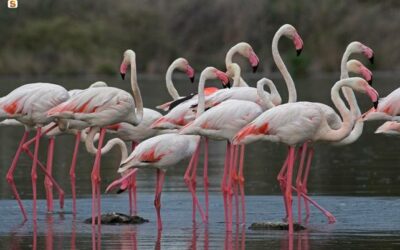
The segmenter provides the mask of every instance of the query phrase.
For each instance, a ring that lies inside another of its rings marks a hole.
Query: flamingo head
[[[213,74],[214,72],[215,76],[210,78],[215,78],[219,79],[222,83],[225,89],[226,88],[230,88],[231,86],[228,75],[224,72],[221,71],[217,69],[214,69]]]
[[[292,25],[288,24],[284,24],[278,31],[278,32],[281,31],[282,33],[293,41],[296,51],[298,57],[300,55],[303,49],[303,41],[302,39],[295,28]]]
[[[347,50],[349,50],[354,53],[361,53],[363,54],[368,58],[372,65],[374,62],[374,53],[372,49],[360,42],[356,41],[353,41],[355,42],[351,42],[347,47]]]
[[[253,70],[253,73],[256,72],[259,64],[259,59],[257,55],[254,51],[252,47],[248,43],[242,42],[236,45],[238,49],[238,53],[244,57],[248,58],[250,64]]]
[[[361,74],[366,81],[372,86],[372,82],[373,76],[372,72],[359,61],[354,59],[347,61],[347,67],[348,71],[357,74]]]
[[[379,133],[391,135],[400,135],[400,123],[396,121],[387,121],[379,127],[377,129],[375,132],[377,134]]]
[[[121,64],[120,67],[120,72],[122,79],[124,79],[127,71],[128,66],[131,65],[132,60],[135,60],[136,55],[134,51],[129,49],[125,51],[123,55],[123,59]]]
[[[176,68],[186,73],[192,83],[194,82],[195,71],[194,70],[190,65],[186,58],[177,58],[173,63],[173,65],[176,65]]]
[[[108,192],[118,187],[119,187],[118,191],[117,192],[118,194],[124,192],[132,183],[130,182],[132,182],[130,177],[131,177],[137,172],[138,168],[133,168],[135,169],[129,169],[120,174],[122,175],[122,177],[114,181],[106,188],[106,192]]]
[[[354,91],[355,90],[361,93],[364,93],[368,95],[373,103],[374,108],[376,109],[378,106],[379,95],[377,91],[372,87],[369,85],[367,81],[361,78],[357,77],[353,78],[349,78],[345,80],[352,82],[350,87],[352,87]]]

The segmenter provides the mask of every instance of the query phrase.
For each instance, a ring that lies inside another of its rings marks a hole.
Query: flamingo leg
[[[31,176],[32,181],[33,199],[33,220],[36,221],[37,221],[37,205],[36,207],[37,200],[36,202],[37,196],[37,171],[37,167],[38,155],[39,145],[41,133],[41,127],[38,127],[36,130],[36,134],[35,138],[36,138],[34,150],[34,156],[32,165]]]
[[[101,150],[103,143],[106,130],[102,127],[100,130],[100,135],[98,143],[98,146],[92,172],[91,174],[92,188],[92,226],[94,226],[96,217],[95,218],[96,209],[97,211],[97,220],[98,220],[97,224],[100,225],[101,223],[101,209],[100,204],[101,206],[100,199],[100,168],[101,154]]]
[[[209,142],[208,138],[204,138],[204,154],[203,179],[204,186],[205,204],[205,216],[207,221],[208,221],[209,203],[209,196],[208,189],[209,185],[208,174],[208,148]]]
[[[130,180],[129,191],[129,207],[130,215],[136,215],[137,213],[137,201],[136,196],[137,198],[136,191],[136,174],[137,173],[133,174]],[[132,141],[131,144],[131,151],[133,152],[136,147],[138,143],[134,141]]]
[[[292,181],[293,169],[295,158],[295,149],[292,145],[289,148],[289,158],[288,162],[286,179],[287,179],[286,185],[285,196],[286,202],[288,206],[288,216],[289,234],[292,235],[293,233],[293,228],[292,199]]]
[[[308,190],[307,189],[307,183],[312,160],[314,153],[314,149],[312,148],[310,148],[307,159],[306,167],[305,172],[303,176],[302,184],[302,188],[301,192],[304,194],[307,194]],[[306,212],[306,222],[308,222],[310,215],[310,210],[308,201],[305,198],[304,200]],[[330,223],[331,223],[335,222],[335,218],[332,222],[331,217],[328,216],[328,219]]]
[[[233,191],[235,202],[235,210],[236,222],[238,225],[239,221],[239,206],[238,187],[238,179],[237,166],[237,162],[238,152],[239,146],[233,146],[233,156],[232,175],[232,179]]]
[[[245,145],[241,145],[240,147],[239,166],[239,174],[238,178],[241,196],[242,212],[242,223],[245,224],[246,222],[246,210],[245,199],[244,184],[245,178],[244,180],[243,169],[244,161]]]
[[[198,209],[203,222],[206,222],[206,218],[204,214],[204,212],[198,200],[196,193],[194,189],[194,185],[192,184],[191,175],[191,171],[196,168],[195,166],[198,162],[198,158],[200,150],[200,144],[199,142],[195,151],[185,172],[184,179],[187,186],[192,195],[193,203],[193,207],[192,220],[195,221],[195,207],[197,206]]]
[[[45,177],[44,183],[45,187],[47,202],[47,209],[49,213],[53,212],[53,185],[49,178]],[[55,138],[52,136],[49,140],[48,150],[47,154],[47,158],[46,167],[47,171],[50,175],[52,174],[53,160],[54,148]]]
[[[11,165],[7,173],[6,178],[7,181],[11,188],[15,198],[17,201],[24,218],[24,221],[28,220],[27,219],[27,215],[21,200],[14,181],[14,174],[17,164],[19,158],[22,151],[23,144],[24,144],[30,132],[26,131],[25,131],[20,141],[18,148],[14,157]]]
[[[154,203],[156,209],[157,215],[157,219],[158,231],[161,231],[162,229],[162,223],[160,210],[161,206],[161,194],[164,181],[165,173],[163,170],[157,169],[157,176],[156,191]]]
[[[226,189],[227,189],[227,205],[228,215],[227,230],[230,232],[232,232],[232,197],[233,193],[232,188],[232,181],[233,165],[234,148],[232,144],[228,141],[228,145],[230,148],[230,157],[227,159],[229,160],[228,167],[228,177]]]
[[[227,226],[228,220],[228,207],[227,194],[227,190],[226,186],[228,173],[229,164],[230,156],[230,148],[228,143],[227,142],[226,150],[224,166],[224,172],[221,184],[221,189],[223,196],[224,214],[225,215],[226,229],[228,230]]]
[[[27,141],[23,144],[23,148],[24,150],[28,148],[30,145],[36,141],[36,137],[33,137],[33,138]],[[41,136],[41,137],[45,135],[56,127],[57,127],[57,124],[54,124],[54,125],[50,127],[44,131],[42,131]]]
[[[286,221],[288,217],[288,208],[285,197],[285,193],[286,177],[286,173],[287,167],[289,160],[289,152],[288,150],[287,156],[283,165],[277,177],[277,179],[279,182],[281,191],[283,198],[285,210],[286,215],[285,216],[284,221]]]
[[[60,209],[63,209],[64,205],[64,192],[60,186],[51,175],[51,174],[48,173],[45,166],[38,160],[37,159],[37,164],[40,168],[40,169],[45,175],[53,184],[59,194],[60,205]],[[28,149],[25,150],[25,151],[28,156],[33,160],[34,158],[34,156],[32,152]]]
[[[304,165],[305,157],[306,159],[307,148],[307,144],[306,142],[302,145],[301,150],[301,154],[298,172],[297,171],[296,184],[296,189],[300,192],[297,192],[298,204],[298,223],[300,224],[302,220],[301,219],[302,214],[301,211],[301,203],[302,185],[302,177]],[[299,148],[299,152],[300,154],[300,150]]]
[[[72,201],[73,211],[73,215],[76,215],[77,212],[76,207],[76,185],[75,187],[76,181],[76,176],[75,172],[76,168],[77,157],[79,149],[79,145],[81,140],[81,133],[78,132],[75,137],[75,142],[73,154],[70,169],[70,173],[69,171],[71,185]]]

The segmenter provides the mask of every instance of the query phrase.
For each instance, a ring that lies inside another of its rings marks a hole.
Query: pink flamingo
[[[134,174],[139,168],[148,169],[152,168],[157,170],[157,179],[155,191],[155,198],[154,203],[157,213],[157,219],[158,231],[162,230],[162,223],[160,211],[161,205],[161,196],[162,188],[166,171],[172,166],[180,162],[180,161],[193,155],[198,148],[199,136],[182,135],[172,134],[165,134],[163,135],[155,136],[140,143],[125,161],[121,163],[120,167],[117,171],[124,176],[110,184],[107,188],[107,192],[115,187],[120,186]],[[197,199],[196,194],[191,190],[194,198],[202,215],[203,221],[205,221],[205,218]],[[193,158],[189,164],[194,164]]]
[[[363,78],[354,77],[338,81],[332,88],[331,93],[332,100],[337,109],[338,109],[343,120],[341,127],[337,129],[332,129],[329,124],[327,116],[320,104],[311,102],[299,102],[280,105],[266,111],[238,132],[233,139],[233,144],[249,143],[258,140],[265,140],[275,142],[281,142],[289,145],[289,149],[287,158],[286,179],[285,183],[284,196],[286,203],[286,209],[288,214],[289,234],[293,234],[292,199],[292,176],[295,157],[295,146],[310,141],[337,141],[343,139],[350,133],[354,123],[351,113],[349,112],[339,94],[339,90],[344,86],[349,87],[356,91],[368,94],[376,106],[378,99],[378,94]]]
[[[27,220],[27,216],[16,188],[13,175],[20,155],[23,149],[27,153],[29,157],[33,159],[31,174],[32,179],[33,199],[33,220],[37,221],[37,211],[36,202],[37,192],[36,188],[37,176],[37,165],[44,172],[47,178],[54,184],[58,191],[60,196],[60,207],[63,208],[63,202],[64,192],[52,177],[50,173],[38,159],[39,141],[42,134],[42,127],[51,122],[46,113],[48,110],[69,98],[68,92],[62,87],[58,85],[47,83],[31,83],[19,87],[1,99],[0,108],[4,111],[3,118],[8,118],[15,119],[25,126],[25,132],[20,142],[12,163],[8,171],[6,178],[18,203],[25,220]],[[29,131],[36,128],[36,135],[31,141],[35,143],[33,155],[28,147],[30,143],[26,143]]]
[[[135,53],[131,50],[126,50],[124,54],[120,70],[122,74],[125,74],[128,66],[131,65],[131,85],[133,94],[133,98],[128,92],[117,88],[107,87],[90,88],[85,90],[53,109],[49,110],[48,115],[50,117],[75,120],[84,124],[88,127],[100,127],[100,133],[98,147],[91,177],[92,181],[92,225],[95,225],[95,214],[97,210],[98,225],[100,224],[101,214],[100,187],[100,169],[101,151],[107,126],[122,122],[130,123],[136,125],[141,122],[143,115],[143,104],[139,88],[137,83]]]

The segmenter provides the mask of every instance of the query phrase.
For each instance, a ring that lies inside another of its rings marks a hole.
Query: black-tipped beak
[[[252,67],[253,74],[254,73],[257,71],[258,67],[259,64],[258,64]]]
[[[226,88],[231,88],[231,83],[229,80],[228,83],[223,87]]]
[[[376,102],[373,102],[373,105],[376,110],[378,106],[378,101],[374,101]]]
[[[120,73],[121,76],[124,81],[125,78],[125,73]]]
[[[302,52],[303,48],[296,50],[297,56],[299,56]]]
[[[123,189],[119,188],[116,193],[119,194],[125,191],[127,189]]]
[[[370,58],[369,59],[370,63],[373,64],[374,64],[374,55]]]
[[[194,77],[190,77],[190,79],[191,83],[194,83],[195,77],[193,76]]]
[[[368,84],[371,86],[372,86],[373,80],[372,76],[370,80],[368,80]]]

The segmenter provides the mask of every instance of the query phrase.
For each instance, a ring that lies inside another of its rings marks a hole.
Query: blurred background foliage
[[[225,53],[234,44],[241,41],[249,42],[261,59],[261,70],[268,73],[275,70],[271,53],[271,43],[273,35],[282,24],[289,23],[297,28],[305,43],[304,53],[297,59],[291,41],[282,41],[280,49],[287,62],[295,73],[316,74],[338,71],[341,56],[347,44],[357,39],[375,50],[376,58],[375,69],[393,71],[400,69],[399,53],[400,1],[325,0],[321,1],[295,0],[245,0],[203,0],[199,1],[179,0],[67,0],[19,0],[19,9],[7,9],[6,1],[0,2],[0,75],[63,75],[116,74],[124,49],[131,48],[136,51],[139,71],[150,74],[163,73],[170,62],[178,56],[186,57],[198,71],[208,65],[223,67]]]

